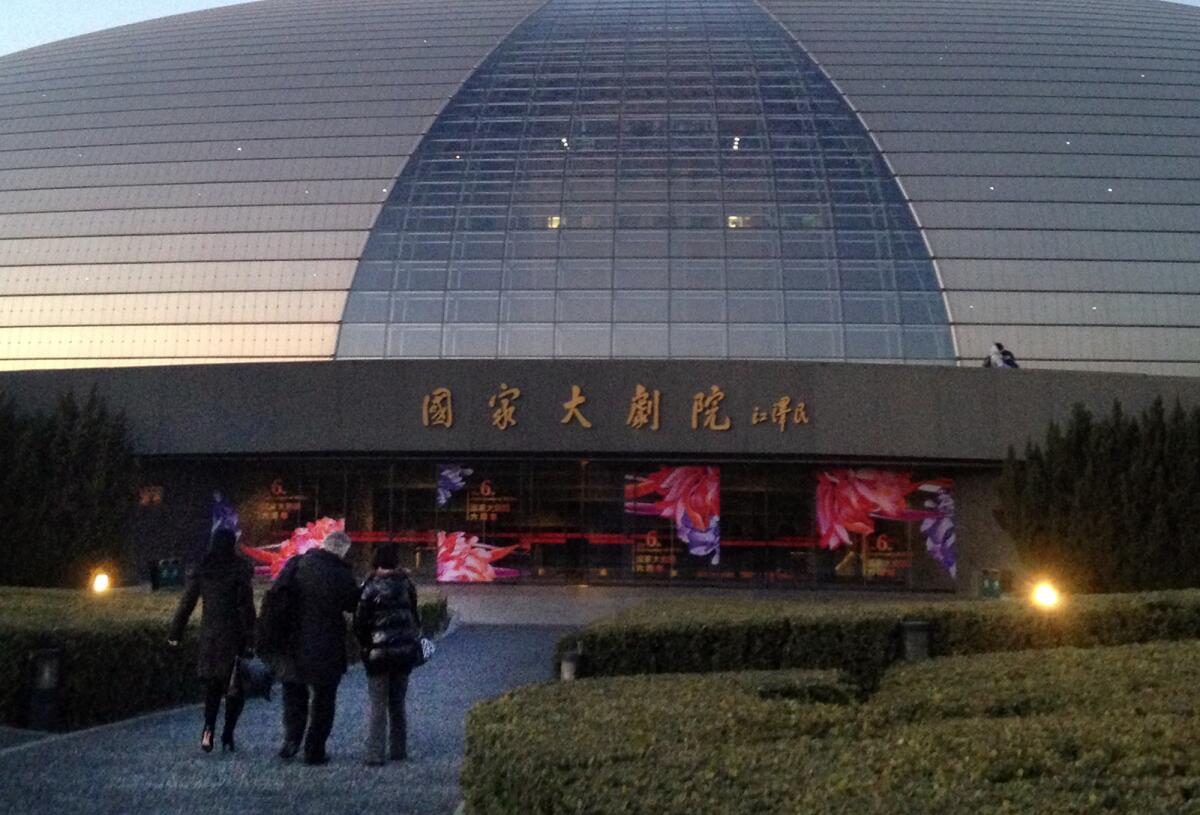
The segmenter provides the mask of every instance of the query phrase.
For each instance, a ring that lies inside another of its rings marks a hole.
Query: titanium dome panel
[[[979,0],[949,4],[942,0],[761,0],[837,84],[883,151],[903,186],[928,240],[945,292],[961,362],[976,365],[996,339],[1012,347],[1023,366],[1200,375],[1200,245],[1195,211],[1200,199],[1200,64],[1200,9],[1156,0],[1072,0],[1050,4],[1028,0]]]
[[[448,0],[432,5],[414,0],[264,0],[113,29],[0,57],[0,369],[131,365],[332,358],[346,295],[362,248],[393,180],[439,110],[493,48],[541,0]]]
[[[842,97],[787,33],[750,0],[553,0],[516,29],[466,82],[435,122],[397,179],[358,264],[339,337],[337,357],[705,357],[951,361],[954,356],[944,303],[920,232],[887,165]]]

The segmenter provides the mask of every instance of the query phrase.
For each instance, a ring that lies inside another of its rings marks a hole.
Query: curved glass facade
[[[392,189],[356,270],[338,341],[337,357],[701,357],[953,361],[954,355],[945,307],[923,239],[888,167],[842,97],[789,35],[749,0],[553,0],[517,28],[469,79],[437,119]]]

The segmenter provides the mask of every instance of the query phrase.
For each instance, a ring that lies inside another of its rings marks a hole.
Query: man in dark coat
[[[343,532],[333,532],[326,537],[321,547],[289,560],[276,580],[291,593],[290,611],[293,616],[287,651],[276,663],[283,690],[284,743],[280,751],[280,757],[290,758],[297,753],[303,740],[306,764],[327,764],[326,743],[333,723],[338,685],[347,668],[347,630],[344,614],[355,611],[359,592],[350,567],[343,559],[350,547],[350,539]]]

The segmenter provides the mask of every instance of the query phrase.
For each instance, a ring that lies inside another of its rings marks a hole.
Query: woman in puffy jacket
[[[366,764],[373,766],[383,765],[387,730],[390,722],[390,749],[387,756],[393,760],[404,760],[407,756],[407,733],[405,700],[410,670],[421,662],[421,626],[416,589],[404,570],[399,567],[399,547],[394,543],[385,543],[376,548],[373,561],[374,571],[364,584],[355,615],[354,626],[368,678],[369,720]]]
[[[214,745],[214,730],[222,697],[225,702],[225,716],[221,742],[223,750],[235,751],[234,731],[244,703],[240,694],[230,694],[232,676],[238,656],[248,651],[252,641],[256,615],[252,587],[253,567],[236,553],[236,535],[230,530],[223,528],[214,531],[207,554],[188,574],[185,588],[170,627],[168,642],[177,646],[197,602],[203,602],[200,628],[198,674],[205,686],[204,726],[201,738],[201,749],[210,753]]]

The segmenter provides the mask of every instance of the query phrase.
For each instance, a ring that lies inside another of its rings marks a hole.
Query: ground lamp
[[[1036,607],[1047,610],[1051,610],[1057,608],[1061,602],[1061,597],[1059,592],[1051,582],[1047,581],[1041,581],[1035,585],[1031,595],[1031,601]]]
[[[112,582],[108,573],[103,570],[98,570],[92,574],[90,582],[90,588],[93,593],[98,594],[104,594],[111,590]]]

